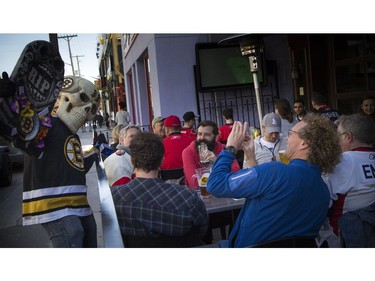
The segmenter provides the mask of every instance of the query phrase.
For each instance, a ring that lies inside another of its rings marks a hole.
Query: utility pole
[[[49,40],[52,45],[58,50],[59,50],[58,45],[58,43],[57,34],[50,33],[49,36]]]
[[[76,57],[78,70],[78,75],[81,76],[81,74],[80,70],[78,57],[86,57],[83,55],[77,55],[72,57]]]
[[[68,46],[70,58],[71,63],[72,71],[73,76],[75,76],[74,67],[72,57],[70,45],[70,41],[73,37],[77,37],[77,35],[75,34],[73,35],[68,35],[62,36],[58,36],[58,39],[64,39],[68,42]]]

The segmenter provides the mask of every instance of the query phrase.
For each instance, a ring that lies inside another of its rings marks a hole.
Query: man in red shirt
[[[183,166],[184,170],[185,180],[186,185],[191,188],[195,188],[197,185],[197,180],[193,176],[195,173],[195,169],[203,167],[201,163],[198,151],[198,146],[202,143],[206,143],[208,150],[204,158],[208,159],[212,164],[220,153],[225,147],[225,146],[217,141],[219,133],[218,127],[216,123],[212,121],[203,121],[198,124],[197,135],[197,139],[188,146],[182,153]],[[241,169],[237,161],[234,161],[232,165],[232,171],[237,171]]]
[[[186,134],[188,136],[194,141],[196,139],[197,135],[196,131],[194,130],[195,120],[196,117],[194,113],[195,112],[189,111],[183,115],[184,123],[183,127],[181,128],[181,132],[182,134]]]
[[[225,145],[226,145],[229,134],[231,133],[234,122],[233,115],[233,109],[231,108],[227,108],[223,110],[222,114],[224,118],[225,122],[225,124],[219,128],[220,134],[217,141]],[[243,167],[244,157],[244,151],[241,149],[237,151],[236,155],[236,159],[241,168]]]
[[[164,125],[166,136],[163,140],[164,147],[165,151],[164,155],[164,159],[160,168],[163,170],[170,169],[176,169],[183,168],[182,159],[182,152],[192,141],[192,139],[184,134],[181,134],[181,120],[176,116],[172,115],[167,117],[164,121]]]
[[[233,118],[233,112],[232,108],[227,108],[223,110],[222,114],[225,120],[225,124],[219,128],[220,134],[217,141],[225,145],[227,141],[229,135],[232,129],[234,121]]]

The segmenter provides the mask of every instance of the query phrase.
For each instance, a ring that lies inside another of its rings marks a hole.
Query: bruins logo
[[[19,119],[18,130],[18,131],[20,138],[26,141],[30,141],[34,139],[37,135],[39,131],[40,126],[39,125],[39,119],[37,114],[35,111],[28,109],[24,109],[26,110],[23,110]],[[27,114],[22,113],[27,110]]]
[[[73,79],[69,77],[65,77],[63,82],[63,86],[62,89],[65,90],[66,90],[72,87],[74,83]]]
[[[82,149],[80,142],[73,136],[69,136],[71,137],[68,137],[65,143],[65,152],[66,158],[69,164],[76,169],[80,171],[84,171],[84,163]]]

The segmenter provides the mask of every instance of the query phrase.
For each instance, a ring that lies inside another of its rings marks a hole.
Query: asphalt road
[[[49,239],[41,225],[22,226],[22,210],[21,212],[22,203],[23,166],[19,167],[15,167],[13,173],[13,180],[11,186],[0,188],[0,248],[47,248],[51,247]],[[97,180],[97,175],[95,165],[93,165],[89,172],[86,175],[86,182],[89,188],[88,191],[88,198],[96,219],[98,231],[98,247],[103,247],[103,237],[101,223],[100,205]],[[83,134],[80,129],[78,135],[80,136],[82,145],[92,145],[93,133],[88,130]],[[97,129],[97,132],[101,131],[106,134],[106,130]]]
[[[40,225],[26,226],[22,226],[22,215],[21,211],[22,197],[22,186],[23,166],[13,167],[13,180],[11,186],[0,188],[0,248],[46,248],[50,247],[49,239],[45,232]]]

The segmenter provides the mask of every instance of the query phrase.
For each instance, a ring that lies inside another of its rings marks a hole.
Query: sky
[[[96,51],[99,34],[95,33],[57,33],[58,37],[69,35],[78,35],[75,37],[70,38],[70,45],[74,69],[77,75],[78,69],[77,58],[79,65],[79,69],[82,77],[93,82],[94,80],[98,79],[99,73],[98,61],[96,57]],[[6,71],[10,76],[25,46],[29,43],[36,40],[42,40],[49,41],[49,33],[0,33],[0,73]],[[72,75],[72,70],[70,56],[69,54],[68,41],[62,38],[58,40],[60,54],[65,64],[65,75]]]

